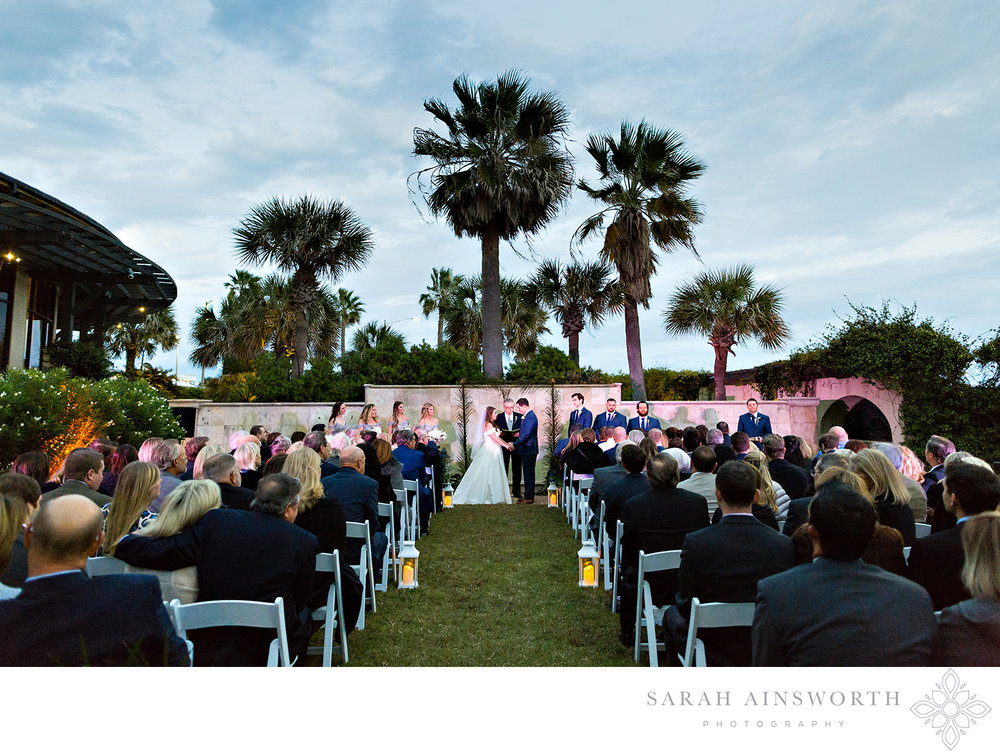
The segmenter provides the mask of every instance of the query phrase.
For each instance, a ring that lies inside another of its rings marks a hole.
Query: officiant
[[[515,402],[509,398],[503,401],[503,412],[497,415],[493,424],[500,432],[500,438],[505,443],[513,443],[518,436],[521,424],[522,416],[514,410]],[[521,483],[522,469],[519,455],[515,454],[515,459],[513,463],[512,476],[513,485],[512,490],[512,497],[517,498],[521,497]],[[510,468],[512,452],[502,447],[503,459],[506,473]]]

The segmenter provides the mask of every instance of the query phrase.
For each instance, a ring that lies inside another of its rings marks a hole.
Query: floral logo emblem
[[[931,725],[941,737],[943,742],[948,749],[954,749],[968,728],[991,711],[991,707],[968,691],[955,672],[949,669],[934,690],[910,708],[912,713]]]

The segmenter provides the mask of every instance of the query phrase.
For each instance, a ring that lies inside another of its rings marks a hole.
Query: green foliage
[[[11,370],[0,374],[0,464],[8,465],[19,453],[41,449],[57,462],[70,448],[87,444],[96,437],[107,437],[119,442],[139,442],[152,435],[179,438],[184,434],[164,398],[147,383],[116,378],[96,381],[72,377],[66,368],[45,370]]]
[[[705,371],[683,370],[677,371],[664,368],[644,369],[647,401],[694,401],[705,398],[704,391],[712,385],[712,375]],[[635,399],[629,374],[623,373],[608,374],[603,381],[609,383],[622,382],[622,400]]]
[[[506,373],[506,380],[527,383],[542,383],[547,384],[553,381],[560,384],[571,383],[600,383],[607,382],[607,378],[600,371],[590,368],[580,368],[563,350],[550,346],[539,346],[536,354],[522,361],[513,363]]]
[[[839,375],[829,364],[825,350],[807,349],[794,352],[787,360],[770,363],[753,368],[752,382],[759,391],[763,399],[770,400],[778,398],[781,393],[787,396],[811,396],[813,392],[812,383],[818,378],[835,377]]]
[[[107,378],[112,373],[112,363],[105,349],[94,342],[78,341],[71,342],[57,341],[45,348],[44,355],[50,368],[66,368],[73,376],[97,380]]]

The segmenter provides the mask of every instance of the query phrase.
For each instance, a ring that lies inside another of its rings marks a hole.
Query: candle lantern
[[[442,492],[443,496],[443,508],[448,509],[453,508],[453,496],[454,490],[450,482],[445,484]]]
[[[559,508],[559,489],[553,481],[548,487],[547,491],[548,495],[548,508]]]
[[[402,544],[402,548],[399,554],[400,570],[400,577],[398,581],[398,589],[409,589],[418,587],[418,566],[419,552],[416,548],[413,541],[404,540]]]
[[[597,587],[599,558],[598,553],[594,545],[593,540],[588,538],[584,540],[583,545],[578,553],[579,569],[579,587]]]

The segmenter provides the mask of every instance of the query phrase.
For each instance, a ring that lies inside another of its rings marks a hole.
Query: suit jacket
[[[799,527],[808,522],[808,508],[813,496],[803,498],[799,498],[791,501],[788,506],[787,514],[782,532],[786,535],[790,537]]]
[[[538,439],[538,421],[533,411],[529,410],[522,417],[520,432],[518,437],[514,442],[515,449],[519,455],[524,456],[537,455],[539,452]]]
[[[27,552],[24,543],[24,531],[22,526],[18,533],[12,545],[10,562],[0,577],[0,584],[16,588],[21,587],[27,577]]]
[[[762,438],[768,434],[773,432],[771,426],[770,421],[768,416],[758,411],[756,414],[757,420],[755,424],[753,417],[749,412],[742,414],[739,418],[737,431],[745,432],[751,439],[756,438]]]
[[[90,578],[82,570],[34,579],[24,583],[20,597],[0,603],[0,666],[139,666],[188,665],[187,646],[176,634],[163,604],[158,578],[146,575],[121,575]]]
[[[427,482],[426,469],[426,458],[423,452],[416,449],[411,449],[404,445],[396,447],[393,451],[393,455],[400,463],[402,468],[401,471],[404,479],[411,480],[419,480],[420,484],[424,486]]]
[[[780,527],[771,508],[765,504],[752,506],[751,514],[753,518],[776,532],[780,532]],[[725,518],[722,513],[721,508],[717,507],[711,518],[711,524],[715,525],[721,522]]]
[[[572,410],[570,414],[568,423],[570,432],[574,426],[578,424],[583,428],[591,428],[594,423],[592,412],[584,406],[579,410]]]
[[[364,475],[378,482],[380,475],[380,464],[377,456],[377,452],[371,444],[363,441],[356,446],[363,452],[365,459],[365,464]]]
[[[284,613],[290,653],[293,657],[304,653],[312,632],[311,616],[307,604],[312,586],[316,555],[321,551],[316,536],[281,518],[260,512],[244,512],[228,509],[215,509],[208,512],[191,527],[172,537],[156,538],[129,535],[119,542],[114,555],[132,565],[160,570],[174,570],[192,565],[198,566],[198,601],[237,599],[273,602],[276,597],[284,597]],[[189,638],[195,645],[195,665],[232,666],[260,666],[265,663],[273,632],[261,629],[215,628],[190,632]]]
[[[908,505],[898,506],[886,500],[876,500],[875,507],[880,523],[898,530],[902,536],[904,546],[912,546],[916,539],[915,522],[912,510]]]
[[[971,597],[961,581],[961,570],[965,561],[961,538],[961,524],[950,529],[932,534],[925,538],[914,541],[910,553],[907,570],[908,578],[921,585],[930,594],[935,610],[940,610]]]
[[[811,478],[806,470],[783,459],[774,459],[769,461],[768,466],[772,480],[780,485],[785,491],[789,498],[801,498],[808,494]]]
[[[627,428],[627,422],[626,417],[617,411],[609,418],[606,410],[598,414],[593,423],[593,429],[599,434],[600,429],[606,426],[614,428],[617,427]]]
[[[112,498],[93,489],[81,481],[77,480],[66,480],[63,484],[43,494],[41,497],[43,501],[69,494],[81,495],[91,500],[101,508],[112,501]]]
[[[337,499],[343,508],[345,521],[356,522],[369,521],[369,534],[374,535],[380,528],[378,516],[378,482],[350,467],[343,467],[336,473],[321,480],[325,495]],[[355,538],[348,538],[344,555],[351,565],[359,565],[361,549],[364,544],[362,540]]]
[[[515,411],[511,414],[512,422],[512,428],[507,428],[506,414],[502,411],[497,414],[493,424],[500,432],[500,439],[506,442],[512,442],[518,437],[513,434],[517,432],[521,429],[522,419],[521,414]]]
[[[255,493],[247,488],[234,486],[227,484],[218,484],[222,503],[225,507],[238,510],[246,511],[250,511],[250,505],[254,499]]]
[[[646,475],[641,472],[627,473],[608,487],[604,494],[605,506],[605,528],[609,540],[615,541],[617,523],[621,516],[621,510],[626,502],[636,496],[647,492],[652,489]]]
[[[321,471],[321,478],[327,477],[337,472],[340,468],[339,456],[337,457],[331,457],[325,460],[321,461],[320,469]]]
[[[687,534],[682,549],[676,607],[685,621],[690,617],[691,600],[696,597],[702,602],[755,602],[758,580],[790,569],[794,562],[793,542],[750,516],[726,514],[716,525]],[[697,636],[704,642],[709,665],[724,666],[749,666],[751,662],[750,628],[709,629]]]
[[[969,599],[944,609],[938,617],[938,629],[931,664],[937,666],[963,666],[1000,667],[1000,601],[981,599]]]
[[[588,501],[592,511],[596,514],[599,513],[600,503],[608,489],[628,474],[628,473],[621,464],[615,464],[611,466],[596,468],[593,473],[593,481]]]
[[[812,562],[759,581],[752,632],[753,666],[870,667],[927,666],[936,631],[933,607],[926,591],[912,582],[860,561],[843,562],[820,556]]]
[[[637,429],[647,432],[651,429],[655,428],[660,429],[661,427],[659,419],[648,415],[645,419],[646,425],[644,428],[640,426],[641,417],[637,416],[629,419],[627,423],[627,430],[631,431]]]
[[[945,471],[944,465],[943,464],[937,465],[926,472],[921,486],[925,493],[934,485],[939,483],[944,479]]]

